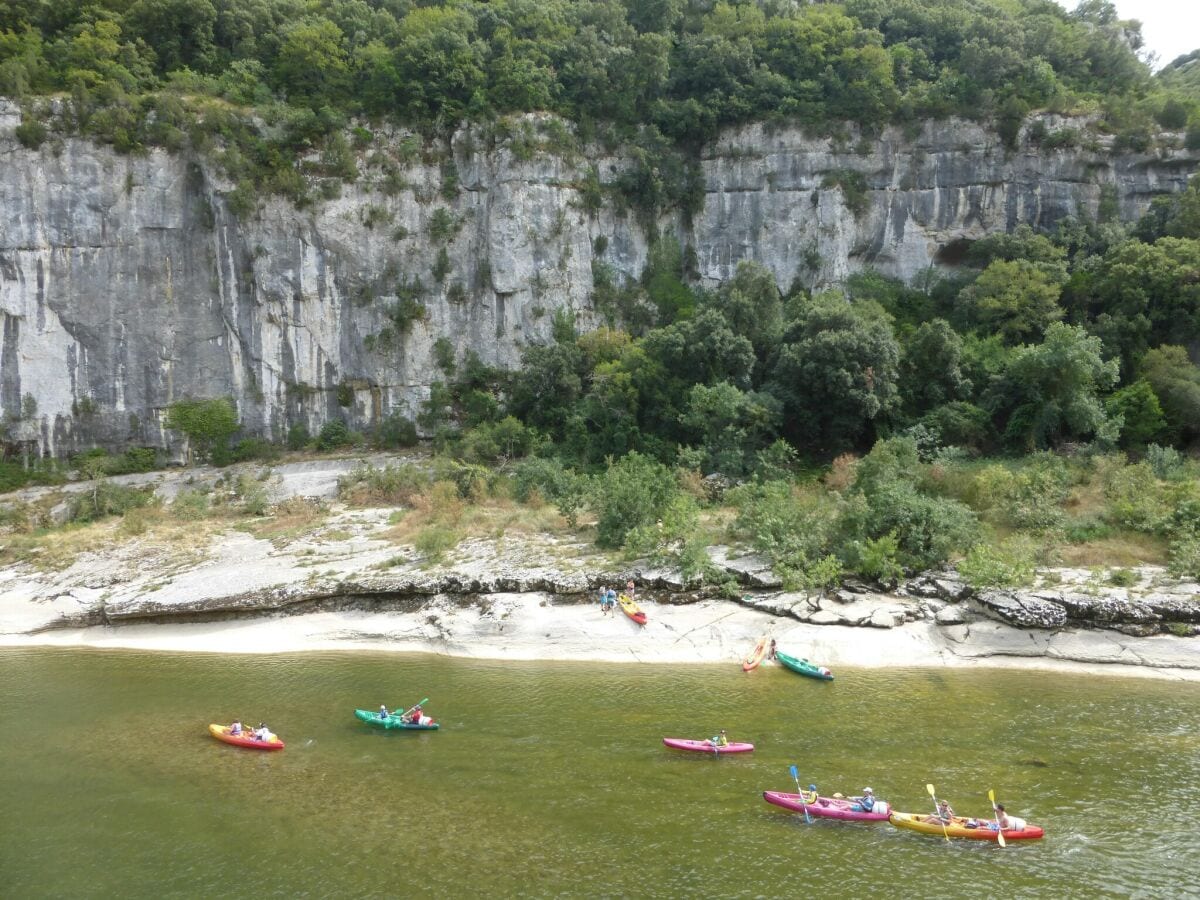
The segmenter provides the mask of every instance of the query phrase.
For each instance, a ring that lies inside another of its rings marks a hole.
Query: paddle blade
[[[989,789],[988,794],[989,800],[991,804],[995,807],[995,796],[994,789]]]
[[[931,783],[926,785],[927,791],[931,797],[936,797],[935,787]]]
[[[798,778],[798,771],[796,765],[790,765],[790,773],[794,778]]]
[[[1006,847],[1006,842],[1004,837],[1002,831],[997,832],[998,845],[1002,848]]]

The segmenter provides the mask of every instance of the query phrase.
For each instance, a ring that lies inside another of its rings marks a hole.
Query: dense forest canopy
[[[8,0],[0,9],[0,95],[19,96],[71,91],[79,126],[122,147],[178,141],[191,125],[182,105],[206,97],[269,110],[300,141],[310,140],[353,115],[432,128],[514,112],[552,111],[585,126],[654,127],[673,142],[702,142],[724,125],[772,117],[817,126],[848,119],[870,126],[952,115],[991,120],[1011,129],[1030,109],[1101,110],[1113,130],[1145,131],[1156,123],[1181,128],[1196,114],[1194,85],[1154,79],[1142,59],[1139,23],[1120,20],[1109,2],[1086,0],[1070,13],[1051,0],[849,0],[843,3],[804,3],[797,0],[516,0],[425,2],[417,0]]]

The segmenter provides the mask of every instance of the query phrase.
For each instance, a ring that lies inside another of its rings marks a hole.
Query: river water
[[[852,897],[882,891],[959,897],[971,890],[1015,897],[1195,897],[1200,851],[1193,822],[1200,799],[1200,685],[1006,671],[840,670],[834,683],[813,682],[773,666],[745,675],[738,667],[485,662],[416,655],[337,653],[247,657],[42,649],[0,652],[0,893],[6,897],[189,896],[229,890],[270,897],[403,896],[776,897],[805,894]],[[963,815],[987,813],[989,787],[1011,812],[1047,828],[1045,840],[1006,847],[936,839],[878,824],[812,823],[762,802],[762,790],[794,790],[788,766],[797,765],[803,782],[852,795],[868,784],[902,812],[928,809],[927,781]],[[443,729],[426,733],[379,732],[353,719],[353,708],[409,705],[422,699]],[[266,721],[288,744],[281,753],[254,752],[219,744],[205,726],[237,717]],[[717,758],[666,750],[662,736],[704,737],[720,729],[758,746],[754,754]]]

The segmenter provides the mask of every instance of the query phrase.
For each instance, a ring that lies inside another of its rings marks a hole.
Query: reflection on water
[[[821,885],[826,896],[863,894],[870,885],[939,892],[994,891],[1013,896],[1181,896],[1200,862],[1190,822],[1200,776],[1200,686],[1003,671],[839,671],[836,683],[818,683],[772,667],[746,675],[736,666],[621,666],[601,664],[481,662],[408,655],[298,654],[257,659],[119,652],[33,650],[0,652],[0,882],[7,897],[189,895],[247,887],[263,895],[302,896],[496,893],[535,896],[778,896],[799,894],[798,884]],[[763,803],[762,789],[792,789],[791,764],[804,782],[850,794],[869,784],[899,810],[925,811],[928,781],[963,814],[985,814],[989,787],[1013,813],[1047,827],[1046,841],[1007,848],[929,838],[880,825],[813,822]],[[407,707],[424,697],[443,730],[427,733],[382,732],[354,720],[354,707]],[[206,725],[235,718],[265,722],[289,744],[281,753],[254,753],[220,744],[207,736]],[[758,747],[754,754],[719,758],[668,751],[661,736],[705,737],[721,727]]]

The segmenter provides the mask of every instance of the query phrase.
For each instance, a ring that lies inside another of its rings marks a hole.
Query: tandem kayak
[[[645,625],[647,621],[646,614],[631,597],[623,593],[618,596],[618,601],[622,609],[627,616],[639,625]]]
[[[758,641],[755,647],[747,657],[743,660],[742,665],[743,671],[748,672],[758,667],[762,661],[766,653],[769,638],[765,636]]]
[[[810,803],[806,797],[802,804],[800,794],[771,791],[763,791],[763,798],[767,802],[795,812],[807,812],[812,816],[851,821],[887,821],[891,811],[890,805],[883,801],[876,801],[871,812],[864,811],[858,803],[846,799],[818,796]]]
[[[209,730],[212,736],[225,743],[246,748],[260,750],[279,750],[284,748],[285,744],[275,735],[271,735],[268,741],[258,740],[252,736],[252,732],[246,732],[244,736],[237,736],[229,734],[229,727],[216,724],[209,724]]]
[[[998,833],[992,819],[973,819],[955,816],[945,827],[944,833],[946,837],[989,841],[996,842]],[[893,812],[889,819],[890,823],[897,827],[940,837],[943,837],[943,827],[939,820],[925,821],[932,816]],[[1025,823],[1018,819],[1019,827],[1011,827],[1003,831],[1005,841],[1041,839],[1044,834],[1043,828]],[[1010,821],[1017,818],[1010,816]]]
[[[674,749],[718,755],[723,754],[748,752],[754,750],[754,745],[750,743],[738,743],[732,742],[724,746],[718,746],[707,740],[697,740],[673,738],[663,738],[664,746]]]
[[[815,665],[804,659],[798,659],[776,650],[775,658],[784,666],[800,674],[821,680],[833,680],[834,676],[828,668]]]
[[[377,712],[360,709],[356,709],[354,713],[357,718],[376,727],[392,730],[438,730],[441,726],[432,720],[426,724],[420,724],[402,721],[399,716],[391,715],[385,718],[380,718]]]

